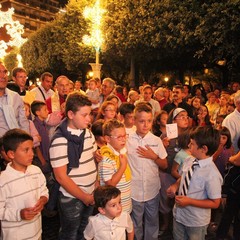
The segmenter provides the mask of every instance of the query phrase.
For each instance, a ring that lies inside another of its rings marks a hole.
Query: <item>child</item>
[[[92,110],[96,109],[100,107],[100,94],[99,90],[97,86],[97,82],[96,79],[90,79],[88,82],[88,89],[86,90],[86,94],[91,102],[92,102],[92,107],[91,105]]]
[[[209,126],[211,125],[210,118],[208,110],[209,109],[205,106],[207,105],[201,105],[199,109],[198,108],[197,122],[197,126]]]
[[[213,155],[213,160],[219,171],[223,178],[224,175],[224,173],[228,160],[229,162],[229,159],[234,153],[231,141],[231,135],[229,130],[225,127],[223,127],[220,131],[219,129],[220,137],[220,143],[217,150]]]
[[[29,134],[22,130],[18,129],[12,129],[5,133],[3,137],[3,146],[7,156],[11,159],[11,163],[8,164],[6,170],[1,173],[0,178],[0,219],[2,223],[2,236],[3,240],[16,239],[40,239],[42,230],[41,227],[41,212],[48,199],[48,191],[46,187],[46,182],[44,176],[39,168],[31,164],[33,159],[33,139]]]
[[[99,214],[96,215],[89,218],[89,222],[84,232],[84,236],[86,240],[92,240],[90,239],[100,240],[104,239],[105,240],[112,240],[110,239],[118,240],[122,240],[126,239],[126,230],[127,232],[127,240],[134,240],[134,233],[133,224],[129,213],[122,211],[121,198],[121,194],[120,190],[115,187],[111,186],[105,186],[103,187],[98,187],[94,192],[94,198],[96,207],[98,208]]]
[[[120,189],[122,193],[121,198],[121,202],[123,207],[123,211],[131,212],[132,208],[130,193],[131,175],[130,169],[128,165],[127,158],[125,154],[126,150],[125,146],[127,137],[125,129],[124,124],[115,119],[113,119],[106,122],[103,126],[103,134],[108,145],[101,147],[100,152],[103,157],[102,161],[98,165],[98,169],[100,180],[100,185],[110,185],[115,186]]]
[[[54,174],[56,179],[60,185],[58,198],[61,229],[60,227],[59,239],[63,240],[76,239],[83,239],[83,232],[87,224],[88,217],[92,215],[94,199],[92,194],[95,188],[97,176],[97,171],[94,159],[94,154],[97,148],[94,137],[88,128],[88,126],[91,120],[91,102],[88,97],[76,92],[75,92],[67,96],[65,113],[67,117],[64,119],[57,128],[52,140],[49,152],[50,152],[50,159]]]
[[[109,101],[104,101],[101,106],[98,112],[98,114],[96,118],[96,120],[100,119],[104,119],[104,121],[106,121],[111,119],[116,118],[117,111],[114,103],[113,103]]]
[[[104,122],[103,118],[98,120],[94,121],[92,125],[91,126],[91,131],[93,134],[95,138],[97,146],[99,147],[97,148],[101,148],[101,147],[106,145],[106,143],[105,139],[103,135],[103,128],[102,130]]]
[[[180,151],[175,155],[172,167],[171,174],[175,179],[177,179],[181,177],[182,171],[182,167],[184,162],[186,158],[192,157],[188,146],[190,141],[190,134],[189,129],[188,129],[183,132],[179,134],[178,139],[178,146],[180,149]]]
[[[190,160],[185,162],[183,166],[183,172],[182,177],[178,179],[178,181],[169,187],[167,191],[169,197],[174,197],[178,190],[179,195],[175,197],[175,205],[173,211],[174,220],[173,221],[173,236],[175,240],[184,239],[193,239],[204,240],[207,230],[208,225],[210,221],[211,209],[218,208],[221,198],[221,190],[222,178],[214,163],[213,162],[211,157],[218,147],[220,138],[218,131],[210,127],[198,127],[191,132],[190,138],[191,138],[189,146],[191,153],[196,158],[194,161]]]
[[[134,119],[136,127],[136,132],[130,134],[127,143],[127,154],[132,176],[131,193],[133,208],[131,215],[133,220],[135,232],[135,239],[143,239],[143,235],[145,240],[152,239],[158,239],[159,225],[159,190],[161,186],[159,176],[159,168],[163,169],[167,169],[167,162],[166,158],[167,154],[160,138],[152,134],[151,131],[153,120],[152,108],[147,103],[138,103],[134,110]]]
[[[226,169],[224,178],[224,182],[222,188],[222,204],[224,208],[223,214],[216,233],[216,239],[219,240],[225,239],[227,236],[232,223],[233,229],[233,239],[240,239],[240,230],[239,232],[240,226],[240,151],[235,155],[231,156],[229,159],[229,163]],[[240,149],[240,137],[237,144]]]
[[[46,125],[45,121],[48,117],[48,111],[46,103],[41,101],[33,101],[33,103],[31,105],[31,111],[35,118],[33,121],[34,124],[41,137],[40,148],[42,154],[43,160],[42,162],[41,160],[43,167],[43,169],[42,169],[44,173],[48,173],[50,171],[49,164],[50,163],[49,156],[49,151],[50,143],[48,130]]]
[[[123,121],[127,135],[128,135],[132,132],[135,132],[136,130],[136,128],[134,124],[134,117],[133,113],[135,106],[133,104],[126,102],[125,102],[120,105],[119,110],[120,115],[123,120]]]

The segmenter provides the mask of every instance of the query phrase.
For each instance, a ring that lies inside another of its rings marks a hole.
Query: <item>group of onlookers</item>
[[[210,222],[215,225],[215,211],[220,205],[221,197],[228,199],[216,235],[218,240],[226,238],[231,222],[234,218],[234,238],[239,238],[239,227],[240,195],[239,190],[229,186],[223,179],[228,164],[239,165],[240,129],[240,85],[236,81],[232,85],[232,89],[224,90],[205,88],[201,86],[176,85],[170,90],[166,85],[155,89],[146,83],[137,90],[117,85],[113,79],[105,78],[102,82],[98,79],[89,79],[87,89],[82,90],[80,81],[73,82],[67,77],[62,75],[56,78],[53,91],[53,75],[47,72],[41,75],[41,84],[30,90],[26,89],[27,71],[23,68],[15,68],[12,73],[12,82],[8,83],[7,68],[0,62],[0,125],[1,147],[0,204],[0,219],[2,223],[2,239],[41,239],[41,213],[43,209],[48,214],[57,210],[60,215],[61,228],[58,239],[125,239],[125,230],[129,239],[156,239],[172,226],[171,222],[173,218],[173,239],[204,239]],[[53,174],[58,184],[58,209],[51,208],[54,204],[52,182]],[[41,171],[31,164],[41,167]]]

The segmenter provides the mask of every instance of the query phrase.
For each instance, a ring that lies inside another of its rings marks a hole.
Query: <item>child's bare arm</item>
[[[178,172],[179,164],[178,163],[174,161],[172,167],[171,171],[171,175],[176,179],[180,178],[181,176]]]
[[[181,178],[179,178],[176,182],[169,187],[166,192],[167,192],[167,196],[170,198],[174,198],[178,189],[179,189],[180,182]]]
[[[127,239],[129,240],[133,240],[134,238],[134,229],[131,231],[133,232],[127,233]]]
[[[175,199],[176,204],[181,207],[189,206],[193,206],[201,208],[208,208],[215,209],[219,207],[221,200],[221,198],[217,199],[202,199],[202,200],[190,198],[186,196],[176,196]]]

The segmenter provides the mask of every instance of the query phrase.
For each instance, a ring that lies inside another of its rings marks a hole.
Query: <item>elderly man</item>
[[[8,72],[6,68],[2,62],[0,62],[0,136],[3,136],[4,133],[10,129],[17,128],[19,128],[29,132],[29,123],[25,115],[25,112],[23,102],[21,98],[18,93],[12,91],[7,88],[8,79],[7,76],[7,72]]]
[[[49,112],[49,116],[46,122],[51,127],[49,131],[50,136],[52,135],[55,128],[61,121],[65,116],[65,101],[69,92],[69,81],[70,81],[66,76],[62,75],[56,79],[56,87],[57,91],[49,98],[46,100],[46,104]]]
[[[155,90],[154,95],[155,101],[156,99],[159,103],[161,109],[168,103],[164,96],[164,88],[160,87],[159,88]]]
[[[115,87],[115,81],[113,79],[109,78],[105,78],[102,83],[101,90],[102,93],[100,97],[100,103],[101,105],[103,101],[104,102],[105,99],[110,95],[111,95]]]
[[[238,90],[235,94],[234,99],[234,103],[236,107],[234,111],[227,116],[223,121],[222,125],[228,128],[231,134],[232,141],[234,149],[235,154],[236,153],[240,150],[238,144],[238,143],[240,136],[240,90]]]
[[[51,89],[53,85],[53,76],[52,74],[48,72],[44,72],[41,76],[40,78],[41,82],[41,85],[37,87],[36,87],[30,91],[35,97],[35,100],[44,101],[49,98],[54,94],[54,91]]]

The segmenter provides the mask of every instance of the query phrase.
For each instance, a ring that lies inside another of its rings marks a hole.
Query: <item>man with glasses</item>
[[[113,79],[109,78],[105,78],[102,83],[101,90],[102,94],[101,92],[100,99],[100,104],[102,104],[109,95],[111,95],[115,87],[115,81]]]
[[[17,128],[19,128],[29,132],[29,124],[27,119],[25,115],[25,112],[23,102],[20,96],[15,92],[7,88],[8,80],[7,72],[8,74],[8,72],[6,68],[2,62],[0,62],[0,138],[6,132],[10,129]]]

